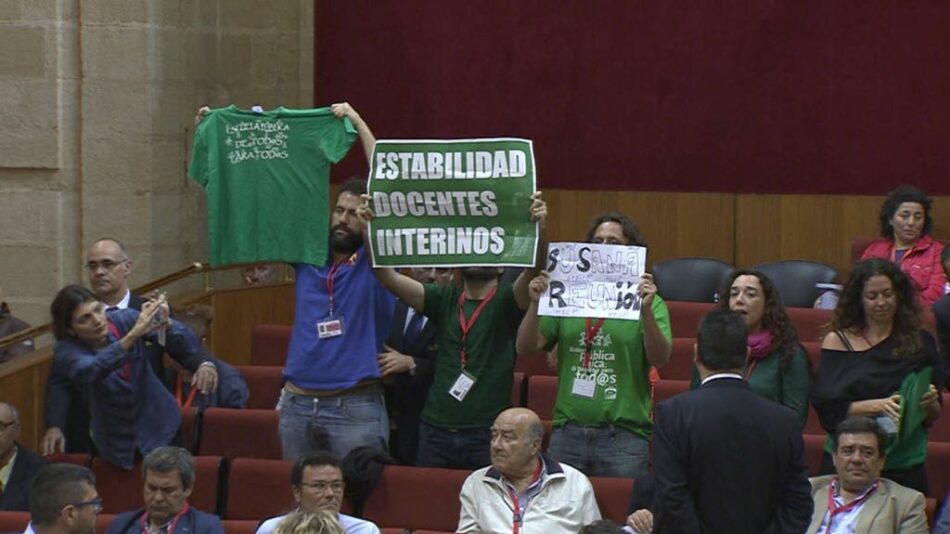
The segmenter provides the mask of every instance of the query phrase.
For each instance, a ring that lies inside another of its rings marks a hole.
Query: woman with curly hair
[[[947,279],[940,262],[941,254],[945,245],[929,236],[934,222],[930,213],[931,201],[922,191],[910,186],[901,186],[890,192],[881,208],[880,215],[881,234],[883,238],[870,244],[860,259],[879,258],[888,259],[897,264],[910,277],[921,304],[930,306],[944,295]]]
[[[938,417],[941,409],[939,389],[943,381],[939,358],[933,337],[922,328],[913,283],[895,263],[881,259],[869,259],[856,264],[844,286],[837,306],[822,344],[821,358],[812,389],[812,401],[824,429],[828,432],[822,468],[824,474],[835,472],[831,459],[832,445],[831,436],[839,423],[850,416],[859,415],[875,418],[891,430],[886,449],[886,461],[882,476],[927,494],[927,479],[924,466],[927,448],[926,425]],[[918,398],[902,398],[900,393],[908,376],[928,370],[932,372],[929,389]],[[901,417],[919,413],[914,404],[918,405],[924,415],[923,422],[900,429]]]
[[[798,340],[796,332],[782,304],[778,291],[768,277],[756,270],[735,270],[727,279],[719,295],[728,295],[728,299],[721,298],[716,306],[721,309],[729,309],[743,315],[747,324],[749,354],[744,372],[744,376],[752,390],[762,396],[788,407],[798,415],[803,427],[807,414],[810,365],[806,352]],[[692,388],[699,387],[699,375],[694,371]]]

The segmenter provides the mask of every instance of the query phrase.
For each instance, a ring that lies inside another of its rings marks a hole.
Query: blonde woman
[[[289,514],[280,523],[276,529],[274,534],[344,534],[344,529],[334,514],[326,510],[320,510],[313,512],[304,512],[299,510]]]

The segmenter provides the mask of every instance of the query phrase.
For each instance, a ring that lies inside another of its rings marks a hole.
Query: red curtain
[[[875,1],[849,3],[776,1],[684,2],[421,1],[317,0],[315,6],[315,95],[318,106],[347,99],[363,114],[380,138],[455,138],[475,136],[519,136],[534,139],[539,185],[543,188],[780,193],[881,194],[902,183],[912,183],[935,195],[950,195],[950,3]],[[359,152],[354,150],[336,176],[367,172]]]

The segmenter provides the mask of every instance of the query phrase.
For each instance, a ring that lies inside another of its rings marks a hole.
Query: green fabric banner
[[[532,141],[514,138],[454,140],[378,140],[375,146],[368,187],[375,216],[368,229],[375,266],[401,267],[422,266],[533,266],[538,240],[537,225],[530,221],[529,210],[536,183]]]

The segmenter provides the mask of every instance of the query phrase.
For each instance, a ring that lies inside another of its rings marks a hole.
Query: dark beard
[[[486,281],[494,279],[499,276],[498,270],[493,267],[465,267],[461,269],[461,273],[463,280],[480,281]]]
[[[332,228],[330,234],[330,243],[331,249],[335,252],[347,254],[351,254],[357,251],[363,244],[363,237],[361,233],[355,233],[343,224],[339,224]],[[344,234],[341,236],[336,233],[337,230],[343,230]]]

